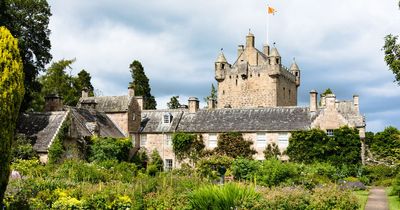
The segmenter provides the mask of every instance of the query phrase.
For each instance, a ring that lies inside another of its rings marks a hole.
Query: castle
[[[283,66],[281,57],[275,47],[264,46],[262,52],[255,48],[255,37],[250,32],[246,37],[246,46],[239,45],[238,56],[234,64],[229,64],[222,51],[215,61],[215,78],[218,83],[217,101],[210,99],[207,108],[200,109],[197,97],[189,97],[188,108],[159,110],[143,110],[143,98],[135,95],[133,89],[128,89],[128,94],[124,96],[112,96],[90,97],[84,91],[77,107],[64,107],[60,105],[49,106],[48,112],[41,114],[42,126],[34,126],[36,117],[32,114],[27,114],[18,125],[18,132],[36,138],[35,148],[40,147],[41,160],[45,162],[47,158],[47,151],[64,121],[71,120],[70,134],[76,139],[82,139],[90,135],[94,135],[118,137],[122,136],[131,137],[136,148],[144,148],[150,151],[157,150],[163,159],[166,169],[179,167],[172,149],[172,134],[176,132],[189,132],[201,135],[207,149],[212,149],[216,147],[219,134],[232,131],[241,132],[245,138],[254,142],[253,147],[258,152],[254,155],[254,159],[264,159],[263,151],[268,144],[274,143],[278,145],[281,151],[285,150],[289,143],[289,139],[292,131],[319,128],[326,131],[328,135],[333,135],[333,130],[345,125],[358,129],[362,143],[365,137],[365,120],[359,110],[359,98],[356,94],[351,101],[337,101],[335,94],[328,94],[320,98],[320,104],[318,100],[318,93],[314,90],[310,90],[310,103],[308,107],[297,107],[297,89],[300,84],[300,70],[295,61],[289,69]],[[23,128],[39,127],[42,129],[23,129]],[[364,153],[364,145],[362,144],[362,153]]]

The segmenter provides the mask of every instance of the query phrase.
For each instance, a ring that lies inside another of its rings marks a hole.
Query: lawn
[[[389,209],[392,210],[396,210],[400,209],[400,201],[399,197],[394,195],[392,196],[390,196],[390,192],[392,191],[392,187],[388,187],[387,189],[386,187],[386,191],[385,189],[387,196],[388,194]]]
[[[359,201],[360,207],[359,209],[362,210],[366,209],[365,208],[366,203],[368,198],[369,192],[368,190],[361,190],[357,191],[354,191],[354,193],[357,197]]]

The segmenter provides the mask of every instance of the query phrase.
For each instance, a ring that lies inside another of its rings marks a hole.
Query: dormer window
[[[171,113],[165,113],[163,116],[163,123],[166,124],[170,124],[172,121],[172,117]]]

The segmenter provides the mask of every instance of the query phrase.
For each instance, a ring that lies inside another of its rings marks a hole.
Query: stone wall
[[[127,112],[123,112],[121,113],[106,113],[106,114],[110,119],[121,131],[125,136],[128,136],[128,114]]]

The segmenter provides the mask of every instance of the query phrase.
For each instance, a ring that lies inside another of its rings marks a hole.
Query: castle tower
[[[246,36],[246,45],[239,45],[237,58],[234,64],[230,65],[221,51],[215,63],[215,78],[218,83],[218,99],[217,108],[231,107],[234,108],[259,107],[293,106],[297,106],[297,88],[300,84],[300,71],[297,65],[293,66],[293,71],[283,66],[281,57],[276,47],[271,48],[264,44],[262,52],[255,47],[255,37],[251,32]]]
[[[300,86],[300,70],[294,58],[293,61],[293,62],[289,70],[290,70],[290,71],[294,76],[295,74],[296,80],[296,85],[297,87]]]

